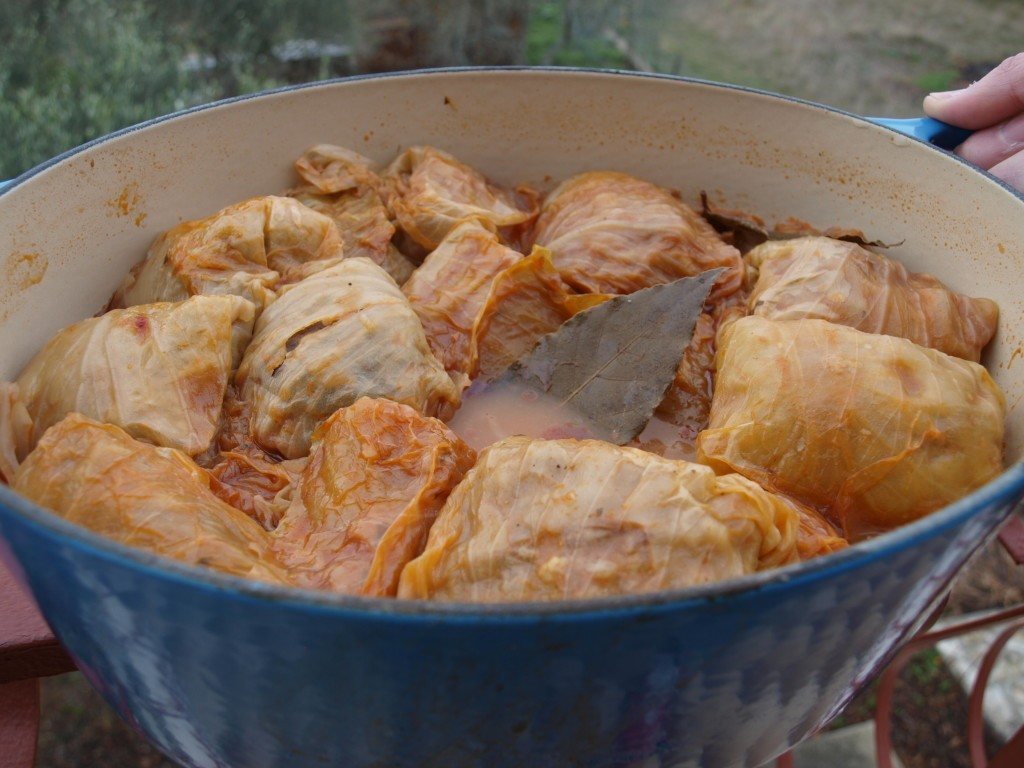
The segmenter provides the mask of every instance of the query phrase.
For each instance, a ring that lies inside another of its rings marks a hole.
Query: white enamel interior
[[[0,198],[0,378],[11,378],[55,331],[100,309],[130,266],[142,257],[155,234],[182,220],[200,217],[248,196],[278,192],[293,184],[291,161],[310,145],[324,141],[345,145],[385,162],[407,145],[422,143],[443,147],[500,182],[546,185],[580,170],[619,169],[679,190],[693,204],[704,189],[714,201],[758,213],[770,221],[792,215],[820,226],[837,224],[861,228],[871,237],[904,244],[889,252],[914,270],[931,272],[959,291],[996,300],[1002,309],[1000,332],[985,361],[1008,397],[1008,458],[1018,460],[1024,438],[1024,297],[1018,287],[1019,260],[1024,251],[1024,201],[962,163],[911,140],[847,116],[767,95],[668,79],[605,73],[512,70],[426,73],[334,83],[284,92],[201,110],[120,135],[50,166]]]

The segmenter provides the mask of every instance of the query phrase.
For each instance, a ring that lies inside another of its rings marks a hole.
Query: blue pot
[[[804,564],[699,589],[555,605],[465,606],[354,598],[269,587],[174,563],[97,538],[0,487],[0,547],[85,675],[121,714],[174,760],[195,767],[343,766],[361,768],[759,765],[826,723],[920,626],[969,555],[987,540],[1024,495],[1024,465],[1014,464],[1003,475],[956,504],[888,535]],[[1024,246],[1024,202],[1007,188],[940,150],[849,115],[763,93],[665,77],[557,70],[470,70],[346,80],[241,99],[150,123],[94,142],[29,173],[0,196],[0,246],[15,252],[29,236],[50,265],[39,283],[0,296],[3,376],[10,377],[56,328],[93,312],[156,233],[181,217],[199,216],[242,197],[288,186],[288,162],[315,141],[335,141],[385,159],[401,144],[436,142],[503,181],[526,180],[604,166],[634,172],[694,195],[698,179],[770,217],[788,212],[820,224],[845,223],[887,240],[906,239],[897,255],[915,269],[925,267],[963,291],[992,296],[1003,306],[1003,330],[988,362],[1012,404],[1024,391],[1024,380],[1011,367],[1024,309],[1015,280]],[[130,185],[145,224],[103,205]],[[857,168],[890,180],[890,187],[847,183]],[[1007,449],[1016,458],[1020,417],[1011,409]],[[899,212],[891,200],[902,189],[906,205]],[[68,189],[81,204],[67,205]]]

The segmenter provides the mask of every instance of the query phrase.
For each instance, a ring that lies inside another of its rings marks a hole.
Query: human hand
[[[953,125],[977,131],[955,151],[970,162],[983,168],[1024,192],[1024,52],[1007,59],[981,79],[964,89],[930,94],[924,99],[924,112],[931,117]]]

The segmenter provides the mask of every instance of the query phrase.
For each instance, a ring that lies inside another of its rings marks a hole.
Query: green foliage
[[[939,652],[933,648],[927,648],[916,655],[907,666],[906,672],[911,681],[918,687],[926,687],[939,679],[943,674],[943,663]]]
[[[616,68],[629,68],[629,64],[626,58],[608,41],[600,39],[582,41],[570,47],[563,48],[554,55],[552,63],[559,66],[570,66]]]
[[[274,56],[275,46],[286,41],[309,39],[334,43],[347,41],[354,33],[353,12],[366,9],[342,0],[33,0],[0,0],[0,179],[12,177],[54,155],[113,130],[195,104],[329,74],[324,61],[309,67],[291,67]],[[529,22],[525,32],[525,56],[527,63],[611,67],[627,67],[625,59],[605,37],[605,29],[623,27],[622,3],[617,0],[531,0]],[[403,1],[373,0],[384,17],[403,15]],[[473,13],[474,0],[466,0],[466,12]]]
[[[562,16],[561,3],[548,1],[532,3],[529,22],[526,38],[526,57],[527,63],[535,65],[545,63],[559,45],[562,37]]]
[[[953,87],[960,77],[957,71],[949,69],[928,72],[918,77],[915,81],[915,85],[924,92],[928,93],[947,90]]]
[[[222,0],[216,4],[199,0],[4,0],[0,6],[0,179],[11,177],[59,152],[119,128],[195,104],[284,84],[289,79],[281,63],[272,56],[273,45],[298,37],[335,38],[347,33],[347,3],[327,0]]]
[[[183,106],[181,75],[163,40],[147,32],[145,13],[137,2],[110,3],[99,0],[63,0],[59,2],[15,3],[23,12],[18,19],[5,19],[0,28],[0,125],[4,126],[0,158],[0,177],[11,176],[63,149],[122,126]],[[8,5],[5,16],[15,9]]]
[[[584,2],[537,0],[531,4],[529,24],[526,36],[526,63],[536,65],[579,66],[621,68],[629,67],[626,58],[603,36],[604,26],[618,26],[616,17],[618,2]]]

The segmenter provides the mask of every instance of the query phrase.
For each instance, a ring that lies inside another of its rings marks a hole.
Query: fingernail
[[[952,91],[933,92],[928,94],[926,98],[938,100],[945,100],[951,97],[960,92],[959,90],[950,90]]]

